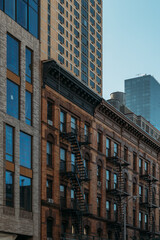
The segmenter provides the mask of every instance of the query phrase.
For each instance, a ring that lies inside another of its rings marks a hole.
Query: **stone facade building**
[[[32,33],[32,28],[31,24],[24,29],[21,25],[25,22],[23,18],[25,15],[20,15],[18,4],[16,9],[13,5],[15,1],[0,1],[0,90],[0,239],[11,240],[15,239],[26,240],[32,239],[35,240],[40,240],[40,95],[41,89],[39,69],[40,65],[39,41]],[[25,9],[20,8],[21,12]],[[27,5],[28,9],[31,6]],[[13,11],[17,9],[16,13]]]
[[[41,240],[50,239],[85,239],[94,240],[101,239],[105,240],[110,239],[114,240],[131,239],[153,239],[160,236],[159,189],[160,168],[159,159],[160,144],[124,115],[92,91],[83,85],[75,78],[54,61],[43,62],[42,114],[42,216],[42,223],[41,228],[42,236]]]

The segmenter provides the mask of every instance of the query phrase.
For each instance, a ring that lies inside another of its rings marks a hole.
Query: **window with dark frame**
[[[109,221],[110,217],[110,201],[107,200],[106,203],[106,217]]]
[[[85,124],[84,127],[84,131],[85,141],[88,142],[89,140],[89,128],[88,124]]]
[[[20,176],[20,208],[23,210],[31,212],[32,210],[32,189],[31,178],[25,177],[21,175]]]
[[[32,66],[33,68],[32,63],[32,51],[30,49],[26,48],[26,65],[25,74],[26,78],[25,76],[27,82],[31,84],[32,84]]]
[[[53,103],[51,101],[47,101],[47,121],[49,125],[53,125]]]
[[[5,133],[6,134],[5,137],[6,138],[5,141],[6,139],[5,144],[6,142],[5,147],[5,159],[8,161],[13,162],[14,158],[14,132],[13,127],[12,127],[8,125],[6,125],[5,130],[6,130]]]
[[[8,34],[7,35],[7,69],[9,70],[18,76],[19,76],[20,61],[19,56],[20,52],[19,54],[19,41],[15,39],[15,38]]]
[[[66,187],[64,185],[60,185],[60,201],[62,209],[64,207],[66,207]]]
[[[53,220],[50,218],[48,218],[47,221],[47,238],[51,238],[52,240],[53,235],[52,231],[53,227]]]
[[[128,149],[125,145],[124,147],[124,160],[127,161],[128,161]]]
[[[47,179],[46,185],[47,195],[47,199],[52,199],[52,191],[53,181],[49,179]]]
[[[60,148],[60,170],[61,172],[65,172],[66,170],[66,150],[64,148]]]
[[[137,170],[137,166],[136,168],[137,164],[137,154],[135,153],[133,153],[133,170],[136,171]]]
[[[20,165],[27,168],[31,169],[32,165],[32,137],[29,135],[21,131],[20,134]]]
[[[13,176],[13,172],[7,171],[6,172],[5,180],[6,186],[6,206],[13,207],[14,203],[14,189]]]
[[[118,157],[118,144],[116,143],[114,143],[114,157]]]
[[[156,175],[156,167],[154,163],[152,165],[152,176],[155,177]]]
[[[116,173],[114,173],[114,189],[117,189],[118,187],[118,178]]]
[[[117,221],[118,221],[118,207],[117,203],[114,203],[114,220]]]
[[[106,138],[106,157],[110,157],[111,149],[110,148],[110,143],[111,145],[110,140],[109,138]]]
[[[30,125],[31,127],[32,123],[32,94],[28,91],[26,91],[25,96],[25,120],[26,124]]]
[[[136,224],[136,211],[137,210],[133,209],[133,225],[135,228]]]
[[[53,144],[51,142],[47,141],[47,165],[48,167],[52,167],[52,150]]]
[[[142,212],[139,212],[139,228],[142,229]]]
[[[13,82],[8,79],[7,80],[7,114],[9,114],[11,116],[16,117],[14,118],[19,119],[19,86]]]
[[[108,170],[106,170],[106,189],[109,190],[110,188],[110,171]]]
[[[139,202],[142,203],[143,201],[143,187],[141,186],[139,186]]]
[[[148,214],[145,214],[144,223],[145,230],[148,230]]]
[[[60,111],[60,132],[65,132],[66,130],[66,114],[62,111]]]
[[[101,198],[99,197],[97,197],[97,216],[100,217],[101,205]]]
[[[100,151],[101,151],[101,133],[99,132],[97,132],[97,150]]]
[[[140,157],[139,162],[139,174],[142,175],[142,159]]]
[[[145,161],[144,165],[146,166],[144,166],[145,174],[146,176],[148,173],[148,162]]]
[[[101,182],[101,166],[99,165],[97,165],[97,181],[100,182]]]
[[[71,132],[76,133],[77,127],[77,121],[75,117],[71,116]]]

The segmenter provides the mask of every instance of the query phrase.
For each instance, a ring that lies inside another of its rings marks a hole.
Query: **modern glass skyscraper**
[[[142,76],[125,80],[125,84],[126,102],[126,106],[137,115],[141,115],[142,116],[147,120],[154,126],[160,130],[160,85],[154,77],[150,75],[144,75]]]

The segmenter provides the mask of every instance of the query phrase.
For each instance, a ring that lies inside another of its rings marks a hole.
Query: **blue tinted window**
[[[20,165],[27,168],[31,168],[31,136],[25,133],[21,132],[20,133]]]
[[[26,91],[25,102],[25,120],[26,124],[31,125],[31,121],[32,115],[31,117],[32,113],[32,96],[30,92]]]
[[[8,125],[6,125],[6,150],[5,159],[8,161],[13,162],[13,127],[11,127]]]
[[[22,26],[27,29],[27,3],[25,1],[21,0],[17,0],[17,22]]]
[[[31,179],[23,176],[20,176],[20,208],[26,211],[31,211],[32,209],[32,192]]]
[[[35,36],[37,39],[38,37],[38,14],[37,12],[32,9],[34,8],[29,7],[29,32]]]
[[[15,19],[15,0],[5,0],[5,10],[6,14],[10,16],[11,18]]]
[[[8,171],[6,171],[6,205],[12,207],[13,207],[13,191],[14,193],[13,188],[13,173]]]
[[[19,86],[11,81],[9,80],[7,80],[7,114],[8,114],[18,119],[19,117]]]
[[[32,73],[32,54],[31,49],[30,51],[27,47],[26,50],[26,81],[30,83],[31,83]]]
[[[7,35],[7,68],[11,71],[17,75],[19,75],[19,42],[13,38],[9,35]]]
[[[0,9],[3,10],[3,0],[0,0]]]

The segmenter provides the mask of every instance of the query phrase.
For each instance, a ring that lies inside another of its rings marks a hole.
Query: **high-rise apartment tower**
[[[96,92],[97,94],[102,95],[102,0],[46,0],[41,2],[41,60],[53,59],[62,64],[64,68],[75,76],[81,81]]]
[[[137,115],[141,115],[142,116],[152,124],[152,125],[160,130],[160,85],[155,78],[150,75],[144,75],[142,76],[125,80],[125,84],[126,102],[127,107]]]

